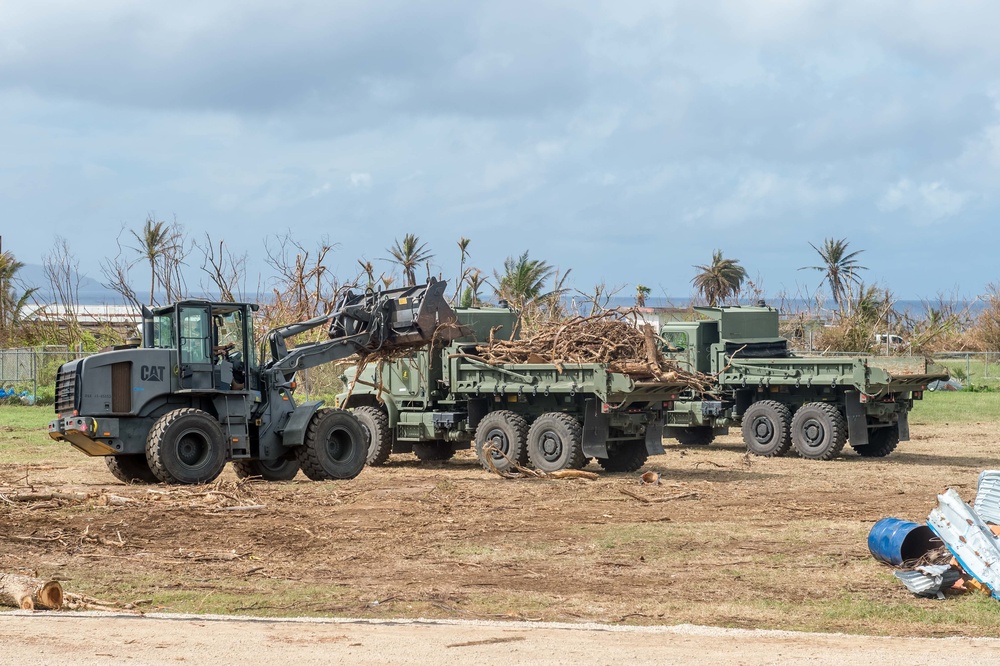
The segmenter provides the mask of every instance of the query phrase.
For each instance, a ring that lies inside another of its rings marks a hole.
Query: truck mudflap
[[[861,402],[861,394],[857,391],[847,391],[845,394],[845,409],[848,428],[848,437],[853,447],[865,446],[869,443],[866,411]]]
[[[608,414],[602,413],[599,402],[594,399],[586,399],[585,404],[585,417],[583,426],[582,445],[584,456],[604,459],[608,457],[607,441],[610,431],[609,418]]]
[[[645,435],[645,443],[648,455],[658,455],[665,454],[665,450],[663,446],[664,424],[664,419],[661,417],[648,424]]]

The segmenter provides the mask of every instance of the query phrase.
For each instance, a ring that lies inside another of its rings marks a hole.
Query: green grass
[[[50,407],[0,406],[0,463],[15,464],[35,463],[59,458],[71,448],[68,444],[49,439],[47,425],[55,416]]]
[[[932,392],[924,392],[924,400],[914,402],[914,408],[910,418],[911,424],[931,424],[994,421],[1000,420],[1000,392],[980,392],[954,391]]]

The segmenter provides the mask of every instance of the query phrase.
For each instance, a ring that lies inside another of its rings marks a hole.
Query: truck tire
[[[620,442],[609,448],[609,458],[598,458],[597,462],[606,472],[631,472],[636,471],[644,465],[648,458],[648,452],[644,440],[634,440],[636,441]]]
[[[569,414],[553,412],[540,415],[531,426],[527,438],[527,451],[529,460],[536,470],[550,472],[566,469],[580,469],[588,462],[582,447],[582,428],[578,420]]]
[[[488,414],[480,420],[476,431],[475,448],[480,463],[488,472],[494,470],[501,472],[514,471],[514,463],[524,466],[528,462],[526,446],[528,425],[524,418],[514,412],[507,410],[500,410]],[[488,444],[497,449],[488,454],[484,451]]]
[[[149,483],[153,484],[159,483],[159,479],[151,470],[144,454],[106,456],[105,461],[110,472],[117,479],[128,484]]]
[[[147,436],[146,457],[150,470],[160,481],[170,484],[196,484],[207,483],[217,478],[222,471],[226,461],[226,451],[225,436],[220,424],[213,416],[201,410],[190,408],[183,408],[169,412],[158,419]]]
[[[842,451],[847,439],[847,422],[834,405],[828,403],[814,402],[805,404],[796,411],[791,428],[793,445],[801,457],[816,460],[831,460]]]
[[[762,400],[749,405],[742,417],[742,435],[748,451],[753,454],[765,457],[773,457],[785,455],[792,446],[791,433],[792,416],[787,406],[776,401]]]
[[[444,441],[430,441],[428,442],[414,442],[412,446],[412,452],[420,461],[445,461],[450,459],[454,456],[455,450],[452,443]]]
[[[379,408],[370,406],[362,406],[354,409],[353,413],[360,423],[368,441],[367,458],[367,464],[371,466],[379,466],[384,464],[389,458],[392,451],[392,434],[387,414]]]
[[[681,445],[690,446],[702,446],[709,445],[714,441],[715,435],[712,427],[708,426],[693,426],[682,428],[671,428],[667,429],[667,435],[675,438]]]
[[[259,477],[266,481],[285,481],[293,479],[299,471],[299,463],[296,458],[289,459],[233,461],[232,466],[238,478]]]
[[[887,456],[895,450],[899,443],[899,434],[898,425],[895,424],[891,426],[878,428],[870,428],[868,432],[868,444],[861,446],[852,446],[858,455],[864,457],[883,457]]]
[[[314,414],[306,431],[303,445],[296,448],[296,454],[303,473],[310,479],[316,481],[354,478],[364,469],[368,448],[365,433],[357,418],[349,412],[338,409],[321,409]]]

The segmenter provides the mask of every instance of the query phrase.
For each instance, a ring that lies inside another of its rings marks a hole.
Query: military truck
[[[49,424],[50,438],[68,443],[90,456],[104,456],[111,474],[125,482],[203,484],[217,477],[229,460],[239,477],[260,476],[267,480],[291,479],[300,468],[312,480],[353,478],[364,468],[368,439],[358,420],[346,410],[319,409],[321,401],[295,403],[296,372],[358,353],[385,352],[450,338],[454,314],[443,295],[446,283],[431,280],[428,284],[385,292],[347,293],[332,314],[273,329],[266,334],[259,356],[254,342],[252,317],[258,305],[190,300],[143,311],[143,346],[126,346],[64,364],[58,370],[55,406],[57,418]],[[289,338],[325,325],[328,339],[287,348]]]
[[[663,404],[677,398],[687,384],[681,379],[666,381],[636,381],[626,374],[612,372],[606,364],[534,363],[490,365],[476,355],[476,342],[488,340],[492,331],[508,337],[515,327],[518,314],[506,308],[460,308],[455,311],[463,335],[450,342],[378,365],[370,364],[359,373],[352,369],[342,378],[352,390],[338,397],[339,406],[352,409],[369,436],[369,465],[383,464],[392,453],[413,452],[419,459],[446,460],[458,449],[474,447],[484,469],[509,472],[515,465],[530,465],[545,472],[582,467],[593,457],[607,471],[632,471],[641,468],[649,455],[662,454]]]
[[[771,307],[694,308],[705,318],[695,321],[661,321],[659,331],[666,357],[676,360],[682,368],[715,376],[714,386],[707,395],[688,391],[665,412],[665,434],[687,444],[709,444],[715,436],[739,426],[749,452],[763,456],[781,456],[793,449],[803,458],[829,460],[840,454],[847,440],[860,457],[881,457],[889,455],[901,441],[909,440],[908,413],[931,381],[947,379],[947,370],[921,357],[854,356],[850,357],[800,356],[793,353],[779,333],[779,312]]]

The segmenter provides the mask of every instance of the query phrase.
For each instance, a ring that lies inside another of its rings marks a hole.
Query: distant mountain
[[[103,286],[99,280],[86,276],[80,276],[79,295],[80,304],[123,304],[123,299],[115,292]],[[34,264],[26,264],[18,273],[18,278],[28,287],[35,287],[39,289],[35,299],[43,303],[48,303],[56,301],[50,288],[43,266]]]

